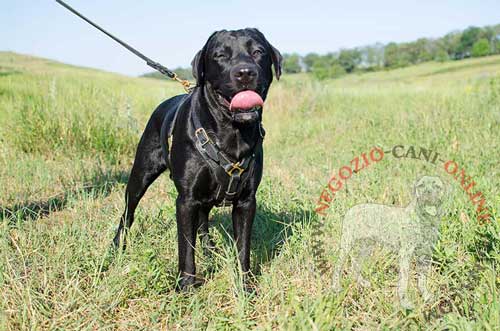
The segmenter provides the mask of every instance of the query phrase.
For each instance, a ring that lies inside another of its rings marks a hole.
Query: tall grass
[[[441,64],[431,63],[393,71],[355,75],[319,83],[304,75],[286,76],[273,86],[264,111],[265,141],[265,175],[258,194],[258,209],[253,231],[251,266],[255,279],[256,294],[244,295],[237,265],[229,210],[215,210],[210,229],[219,249],[209,258],[197,250],[198,276],[205,279],[205,285],[187,294],[173,291],[177,269],[175,213],[175,188],[165,175],[158,179],[141,201],[127,251],[110,259],[109,244],[123,207],[123,190],[140,134],[154,107],[168,97],[183,91],[178,86],[162,81],[126,77],[8,53],[0,53],[0,270],[1,302],[0,329],[10,330],[165,330],[215,329],[219,330],[276,329],[291,330],[366,329],[497,329],[500,324],[499,274],[500,138],[500,57]],[[402,206],[411,200],[411,185],[420,174],[439,175],[449,187],[439,243],[435,249],[429,286],[436,297],[430,304],[423,304],[412,282],[409,293],[417,305],[413,312],[400,309],[395,289],[398,275],[396,258],[380,250],[364,268],[372,283],[372,289],[360,289],[347,273],[343,278],[344,292],[335,295],[330,289],[331,267],[335,265],[342,218],[346,210],[358,203],[373,202]],[[428,147],[463,166],[487,198],[493,221],[481,227],[476,220],[475,209],[458,182],[441,169],[417,160],[387,158],[366,171],[356,174],[332,202],[320,232],[316,231],[319,220],[314,211],[319,194],[335,170],[375,145],[389,148],[397,144]],[[327,268],[319,270],[316,262],[318,251],[311,246],[320,239]]]

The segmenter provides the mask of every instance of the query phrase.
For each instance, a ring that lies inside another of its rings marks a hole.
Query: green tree
[[[486,38],[482,38],[475,42],[472,47],[471,55],[474,57],[479,57],[489,55],[490,51],[490,46],[488,41]]]
[[[455,59],[459,58],[457,55],[460,42],[461,35],[461,31],[455,31],[450,33],[449,33],[442,37],[437,40],[435,44],[437,49],[434,58],[439,54],[443,55],[441,51],[447,52],[449,59]],[[440,58],[444,58],[441,55]]]
[[[360,49],[362,59],[362,63],[366,68],[370,68],[375,69],[383,65],[384,51],[384,46],[380,43],[376,43],[376,44],[364,47]]]
[[[419,38],[414,44],[414,57],[412,63],[419,63],[429,61],[432,59],[431,50],[431,42],[429,39],[425,38]]]
[[[297,54],[284,54],[283,59],[284,57],[283,64],[283,71],[286,73],[298,73],[302,71],[301,65],[300,64],[301,60],[299,55]]]
[[[319,64],[321,63],[316,62],[314,66],[312,67],[311,72],[316,79],[322,80],[330,78],[336,78],[341,76],[345,74],[346,72],[344,68],[338,64],[328,65],[329,66],[323,65]]]
[[[315,53],[308,53],[303,59],[304,64],[306,68],[306,71],[310,72],[315,63],[315,62],[319,60],[321,56]]]
[[[449,56],[447,52],[443,49],[441,49],[437,51],[435,55],[434,60],[440,62],[444,62],[448,60],[449,60]]]
[[[460,39],[460,43],[458,47],[458,51],[457,52],[458,58],[463,58],[471,56],[471,51],[474,44],[480,39],[481,35],[481,29],[477,27],[470,27],[463,31]]]
[[[389,68],[397,67],[399,62],[399,48],[397,44],[393,42],[387,44],[384,50],[384,67]]]
[[[178,67],[173,69],[173,70],[180,78],[190,80],[194,80],[194,78],[192,75],[192,69],[190,68],[186,68]],[[170,78],[156,71],[152,72],[146,73],[140,76],[141,77],[145,77],[159,79],[171,80]]]
[[[338,56],[338,64],[346,71],[344,72],[350,73],[354,71],[359,65],[361,62],[361,53],[359,50],[355,49],[344,49],[342,50],[341,50]]]
[[[314,77],[321,80],[331,78],[336,78],[341,76],[346,73],[345,69],[338,63],[337,57],[334,54],[330,53],[323,56],[318,57],[311,68],[311,72]]]
[[[500,34],[492,40],[492,54],[500,54]]]

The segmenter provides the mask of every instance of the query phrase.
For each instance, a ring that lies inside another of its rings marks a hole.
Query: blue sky
[[[128,42],[153,59],[169,67],[188,66],[196,51],[201,48],[211,32],[223,28],[230,29],[246,27],[256,27],[263,31],[271,42],[283,52],[296,52],[305,54],[311,51],[324,53],[346,47],[361,46],[378,42],[409,41],[422,37],[437,37],[456,29],[462,29],[472,25],[480,26],[500,23],[500,0],[446,1],[435,0],[405,1],[401,0],[357,1],[260,1],[214,1],[106,0],[67,0],[68,3],[119,37]],[[151,70],[141,60],[51,0],[1,0],[0,11],[0,49],[46,57],[73,64],[98,68],[130,75],[137,75]]]

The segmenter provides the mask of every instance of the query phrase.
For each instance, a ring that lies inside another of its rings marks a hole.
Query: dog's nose
[[[251,66],[237,66],[233,71],[233,75],[235,79],[239,82],[243,84],[248,84],[252,82],[256,79],[257,75],[257,70]]]

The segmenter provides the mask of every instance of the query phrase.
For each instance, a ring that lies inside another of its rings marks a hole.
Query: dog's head
[[[443,183],[439,177],[429,176],[424,176],[417,180],[414,187],[415,196],[419,210],[423,212],[429,216],[438,216],[443,197],[445,192],[445,188]]]
[[[257,93],[264,101],[273,78],[272,67],[273,65],[277,80],[281,76],[282,57],[278,50],[271,45],[260,31],[250,28],[240,30],[230,31],[224,30],[213,33],[209,38],[205,45],[196,55],[192,62],[193,75],[196,79],[198,86],[209,85],[212,91],[226,106],[230,104],[234,96],[240,92],[249,90]],[[242,116],[243,121],[252,122],[256,120],[255,116]]]

